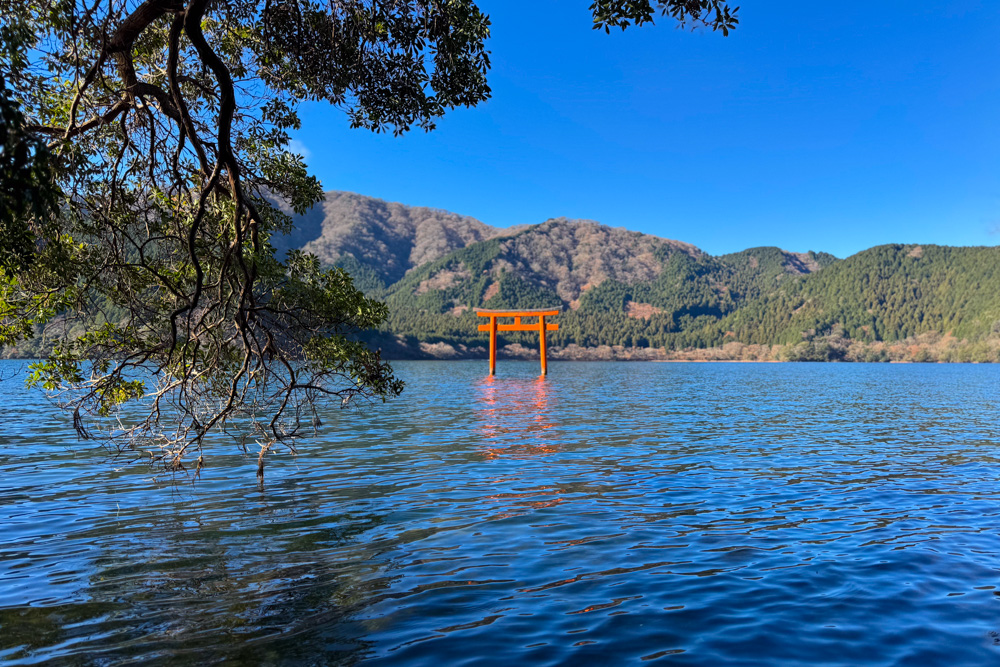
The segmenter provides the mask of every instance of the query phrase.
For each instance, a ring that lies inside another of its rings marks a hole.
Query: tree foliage
[[[590,7],[594,17],[594,29],[602,29],[608,33],[613,26],[626,30],[630,25],[641,26],[646,23],[653,23],[656,13],[673,18],[682,26],[688,24],[703,25],[722,32],[725,37],[738,23],[738,15],[739,7],[730,8],[728,4],[719,0],[657,0],[653,2],[649,0],[595,0]]]
[[[16,102],[10,98],[4,80],[0,77],[0,270],[16,273],[27,268],[34,258],[34,240],[42,231],[38,228],[32,229],[31,225],[43,225],[50,221],[56,207],[57,192],[52,177],[49,152],[45,143],[25,132],[25,121]]]
[[[68,331],[72,319],[89,323],[84,333],[60,340],[50,358],[34,366],[32,382],[50,389],[67,389],[79,432],[88,434],[89,417],[110,417],[121,404],[144,397],[150,412],[111,425],[117,443],[161,445],[160,456],[177,468],[215,427],[254,433],[265,451],[276,442],[288,442],[315,422],[314,403],[322,395],[391,397],[403,388],[386,363],[351,334],[380,324],[386,308],[357,291],[343,269],[321,269],[316,259],[295,254],[284,265],[275,260],[268,237],[291,223],[270,201],[278,197],[300,213],[321,198],[320,187],[299,158],[287,150],[289,130],[299,127],[295,107],[302,99],[325,100],[344,109],[355,127],[402,132],[413,126],[429,129],[447,109],[486,99],[488,19],[471,3],[344,3],[148,0],[140,2],[3,1],[1,72],[18,103],[26,135],[47,144],[37,155],[50,155],[63,200],[56,223],[4,240],[4,249],[21,270],[4,294],[7,339],[31,334],[27,323],[60,314],[52,323]],[[36,317],[27,317],[44,293],[60,297]],[[22,209],[3,219],[25,223],[41,217]]]
[[[322,268],[313,257],[293,253],[285,263],[276,260],[270,237],[289,228],[291,218],[271,203],[278,199],[299,214],[321,199],[320,186],[289,147],[289,131],[299,128],[297,105],[304,100],[325,101],[343,110],[354,128],[401,133],[414,127],[429,130],[447,110],[487,100],[489,18],[470,0],[142,0],[0,0],[0,73],[10,90],[3,98],[3,199],[0,328],[4,345],[31,336],[43,322],[58,339],[51,356],[33,366],[32,383],[64,392],[81,436],[99,427],[119,445],[148,449],[174,469],[201,450],[205,436],[217,428],[260,442],[260,462],[276,442],[290,443],[316,423],[315,404],[321,397],[387,399],[403,389],[379,354],[358,341],[356,333],[382,324],[387,307],[358,291],[343,268]],[[727,33],[736,15],[721,3],[672,0],[655,4],[658,10],[683,22],[701,22]],[[595,2],[595,28],[652,21],[652,4]],[[15,190],[31,194],[18,201]]]

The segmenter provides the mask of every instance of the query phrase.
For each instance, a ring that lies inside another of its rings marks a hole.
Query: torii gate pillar
[[[546,323],[546,317],[554,316],[559,314],[560,310],[493,310],[477,309],[476,314],[480,317],[489,317],[489,323],[478,325],[478,331],[488,331],[490,335],[489,362],[489,375],[495,375],[498,331],[539,331],[540,340],[541,376],[547,375],[547,354],[546,331],[555,331],[559,328],[558,324]],[[514,317],[514,324],[498,324],[497,319],[503,317]],[[522,323],[522,317],[538,317],[538,323]]]

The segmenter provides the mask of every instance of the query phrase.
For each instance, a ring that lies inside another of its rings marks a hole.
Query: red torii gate
[[[555,331],[559,328],[558,324],[546,323],[545,318],[558,315],[560,310],[498,310],[476,309],[476,314],[480,317],[489,317],[489,324],[480,324],[477,330],[490,332],[489,375],[495,375],[497,340],[497,331],[538,331],[540,337],[541,375],[547,375],[546,343],[546,331]],[[514,324],[498,324],[497,319],[503,317],[514,317]],[[522,323],[521,317],[538,317],[538,323]]]

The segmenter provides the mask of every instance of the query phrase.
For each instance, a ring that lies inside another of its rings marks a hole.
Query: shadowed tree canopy
[[[447,110],[487,100],[489,17],[469,0],[0,0],[0,75],[7,84],[2,96],[0,241],[0,345],[10,345],[41,330],[58,341],[50,357],[34,365],[30,382],[61,393],[82,436],[100,435],[118,447],[140,450],[175,470],[200,457],[206,435],[219,430],[259,445],[260,472],[266,455],[278,443],[289,445],[317,424],[316,403],[327,397],[346,405],[354,396],[387,400],[404,387],[386,363],[353,335],[385,320],[386,306],[363,296],[343,270],[323,268],[315,258],[295,252],[278,259],[268,239],[292,222],[272,201],[279,200],[301,213],[322,198],[320,186],[288,146],[300,100],[323,100],[343,110],[353,127],[401,133],[415,127],[429,130]],[[595,29],[643,25],[659,14],[727,33],[736,23],[736,11],[716,0],[598,0],[591,5]]]
[[[55,210],[57,194],[50,167],[50,157],[45,143],[27,134],[24,127],[25,122],[16,102],[9,97],[4,82],[0,77],[0,269],[16,273],[30,264],[34,254],[35,235],[29,225],[33,221],[40,225],[50,220]]]

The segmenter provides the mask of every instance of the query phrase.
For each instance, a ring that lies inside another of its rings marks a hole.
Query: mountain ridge
[[[434,260],[470,243],[508,234],[512,230],[493,227],[473,218],[434,208],[409,206],[348,192],[331,191],[324,193],[324,199],[304,215],[293,215],[293,228],[289,234],[274,236],[271,241],[281,259],[289,249],[298,249],[316,255],[323,263],[334,264],[348,256],[353,258],[352,266],[367,269],[387,285],[397,281],[412,268]],[[278,202],[279,207],[291,215],[287,207]]]
[[[293,215],[293,230],[270,240],[280,254],[294,248],[317,254],[323,264],[346,268],[359,288],[388,305],[388,318],[380,330],[361,335],[391,358],[450,358],[486,356],[486,338],[478,329],[475,308],[560,308],[559,329],[548,338],[553,358],[733,360],[1000,361],[1000,247],[956,247],[919,244],[885,244],[839,259],[825,252],[794,252],[766,245],[714,257],[692,244],[590,221],[561,218],[503,229],[443,210],[384,201],[352,193],[329,192],[322,203],[304,215]],[[504,355],[535,356],[537,336],[513,334],[503,337]],[[41,337],[19,348],[3,350],[4,355],[34,356],[47,345]]]
[[[505,230],[444,211],[384,202],[347,193],[332,193],[328,201],[348,203],[350,210],[325,227],[322,261],[348,268],[360,286],[389,305],[389,320],[374,340],[392,356],[441,357],[480,356],[486,352],[473,310],[478,307],[507,308],[560,307],[560,330],[550,337],[554,358],[736,358],[812,360],[1000,360],[1000,295],[1000,249],[988,247],[959,248],[913,244],[886,244],[840,259],[823,252],[794,252],[765,245],[715,257],[689,243],[583,220],[557,218]],[[508,355],[532,355],[534,343],[528,335],[510,335],[505,339]],[[311,240],[303,248],[310,252],[320,246]]]
[[[304,215],[291,214],[294,222],[291,233],[274,236],[271,240],[281,258],[289,249],[298,249],[316,255],[323,263],[374,272],[386,288],[413,270],[475,243],[501,237],[514,237],[527,230],[558,226],[563,233],[571,230],[586,250],[596,251],[594,235],[619,242],[626,238],[641,239],[647,244],[669,246],[695,256],[708,254],[693,244],[620,227],[613,227],[591,220],[558,217],[534,224],[525,224],[504,228],[491,226],[476,219],[437,208],[407,205],[343,191],[325,192],[324,200]],[[817,268],[808,257],[810,253],[781,251],[797,261],[799,273],[811,272]],[[290,210],[278,202],[280,208],[291,215]]]

